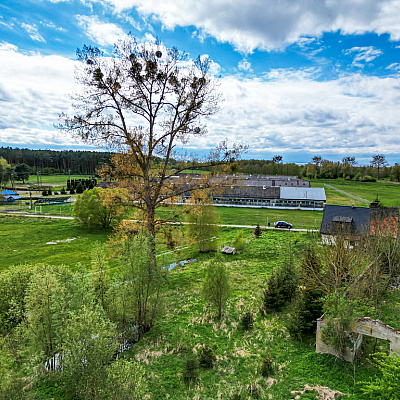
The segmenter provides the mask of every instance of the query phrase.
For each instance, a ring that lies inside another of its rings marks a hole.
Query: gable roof
[[[370,208],[366,207],[340,206],[336,205],[325,205],[322,223],[321,222],[320,234],[332,234],[333,228],[333,222],[337,222],[352,223],[352,230],[353,234],[357,235],[361,235],[369,232],[370,221],[371,217],[371,212]]]

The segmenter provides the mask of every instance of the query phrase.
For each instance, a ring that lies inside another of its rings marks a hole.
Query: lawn
[[[73,268],[79,263],[90,266],[90,249],[97,240],[102,243],[106,242],[111,231],[103,230],[92,230],[81,227],[70,220],[58,220],[46,218],[37,218],[0,215],[0,240],[2,244],[0,263],[0,271],[12,265],[28,263],[30,264],[43,263],[51,265],[57,265],[64,264]]]
[[[378,195],[378,197],[383,206],[397,207],[400,206],[400,185],[394,183],[384,182],[362,182],[340,179],[333,180],[325,179],[320,179],[316,180],[311,180],[311,187],[325,187],[327,195],[327,203],[330,204],[349,205],[354,204],[357,206],[367,206],[367,204],[358,203],[354,199],[348,198],[340,193],[326,187],[325,184],[327,184],[356,196],[364,199],[370,202],[374,201]]]

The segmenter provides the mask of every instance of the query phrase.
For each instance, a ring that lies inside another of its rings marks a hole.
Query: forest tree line
[[[8,164],[12,165],[25,164],[29,166],[33,175],[39,170],[42,175],[63,174],[93,175],[100,166],[104,164],[109,164],[113,153],[107,152],[85,151],[77,151],[67,150],[63,151],[45,150],[35,150],[6,147],[0,147],[0,158],[4,158]]]

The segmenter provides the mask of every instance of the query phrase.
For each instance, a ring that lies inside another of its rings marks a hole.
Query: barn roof
[[[324,188],[313,188],[291,187],[280,187],[280,199],[303,200],[307,200],[326,201],[326,197]]]

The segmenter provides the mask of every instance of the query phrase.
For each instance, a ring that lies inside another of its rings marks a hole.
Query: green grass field
[[[288,334],[286,327],[291,305],[277,313],[271,313],[264,318],[259,314],[260,298],[267,278],[277,266],[287,262],[290,253],[297,265],[311,234],[304,232],[266,230],[259,239],[253,238],[251,229],[243,229],[249,242],[245,250],[233,256],[225,256],[225,261],[231,277],[231,296],[225,307],[222,320],[218,320],[215,309],[206,304],[201,295],[201,288],[205,267],[212,254],[199,254],[195,245],[189,246],[166,260],[194,258],[198,261],[173,268],[168,275],[162,303],[165,310],[164,317],[136,344],[123,356],[134,358],[145,367],[148,386],[146,398],[150,400],[166,399],[232,399],[236,391],[241,391],[243,400],[257,398],[249,394],[250,385],[259,389],[259,399],[290,399],[294,397],[291,392],[303,390],[306,384],[312,386],[321,385],[345,393],[349,399],[364,399],[359,383],[353,382],[367,381],[375,375],[376,371],[365,358],[354,370],[351,364],[337,360],[330,355],[316,355],[314,346],[315,336],[311,335],[301,343],[295,342]],[[111,231],[89,230],[76,225],[73,221],[28,217],[0,216],[0,238],[2,245],[0,270],[9,268],[14,264],[28,263],[65,264],[74,270],[79,262],[90,268],[90,249],[96,241],[106,243]],[[217,364],[211,370],[200,368],[196,382],[186,383],[183,378],[183,366],[188,356],[196,354],[204,344],[216,345]],[[35,388],[37,397],[42,400],[63,399],[63,393],[48,381]],[[260,373],[261,361],[267,353],[272,356],[276,371],[272,379],[263,378]],[[247,311],[251,312],[255,320],[253,330],[245,332],[240,328],[240,318]],[[234,228],[222,228],[220,234],[220,245],[231,241],[239,230]],[[397,323],[398,319],[393,318],[396,309],[386,308],[384,312],[385,322]],[[400,295],[391,293],[391,304],[400,304]],[[315,398],[312,393],[301,395],[300,399]],[[157,252],[162,253],[168,249],[159,244]],[[228,208],[228,217],[237,210]],[[115,266],[110,259],[110,267]]]
[[[377,195],[383,206],[395,207],[400,206],[400,185],[395,183],[383,182],[366,182],[350,181],[342,179],[333,180],[323,179],[316,180],[311,180],[311,187],[325,187],[328,204],[349,205],[355,204],[357,206],[368,206],[338,192],[326,187],[325,184],[327,184],[371,202],[375,200]]]

